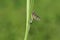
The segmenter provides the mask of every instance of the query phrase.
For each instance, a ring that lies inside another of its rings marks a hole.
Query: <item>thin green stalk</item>
[[[27,11],[26,23],[26,30],[24,40],[27,40],[28,35],[30,28],[30,23],[29,22],[31,18],[31,14],[33,9],[34,4],[34,0],[27,0],[27,9],[26,13]]]
[[[30,28],[29,19],[29,5],[30,7],[29,3],[30,5],[30,0],[27,0],[27,15],[26,20],[27,18],[26,23],[26,30],[24,40],[27,40],[28,33]]]

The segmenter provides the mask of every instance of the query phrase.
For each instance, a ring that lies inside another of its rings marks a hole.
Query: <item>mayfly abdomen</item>
[[[32,15],[33,19],[39,21],[40,19],[40,17],[34,13],[32,13]]]
[[[39,16],[34,13],[36,12],[33,12],[31,16],[30,24],[31,22],[32,24],[33,20],[40,21],[40,17]]]

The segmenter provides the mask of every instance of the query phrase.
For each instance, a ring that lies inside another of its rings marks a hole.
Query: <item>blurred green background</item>
[[[60,0],[33,0],[31,3],[32,8],[31,6],[30,8],[31,12],[34,11],[35,11],[37,15],[41,17],[41,20],[40,21],[36,21],[34,20],[32,24],[29,26],[31,26],[28,36],[28,40],[60,40]],[[26,19],[26,0],[0,0],[0,40],[23,40],[24,39],[25,29],[25,25],[26,21],[25,23]]]
[[[40,21],[36,21],[34,20],[32,24],[29,26],[31,26],[28,37],[28,40],[60,40],[60,0],[34,0],[34,4],[33,5],[34,5],[32,10],[36,12],[37,15],[41,17],[40,19],[42,19]],[[31,3],[32,6],[32,2]],[[31,0],[31,1],[32,1],[32,0]]]
[[[24,38],[25,31],[25,27],[26,15],[26,0],[0,0],[0,40],[23,40]]]

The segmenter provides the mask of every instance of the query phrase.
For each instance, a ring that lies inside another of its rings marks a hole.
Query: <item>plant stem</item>
[[[27,15],[26,20],[27,18],[26,23],[26,30],[24,40],[27,40],[28,33],[30,28],[29,17],[29,8],[30,0],[27,0]]]

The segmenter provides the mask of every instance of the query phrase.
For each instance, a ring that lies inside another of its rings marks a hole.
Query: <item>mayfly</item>
[[[40,17],[36,14],[35,13],[34,11],[31,15],[31,19],[30,22],[31,24],[33,20],[40,21]]]

